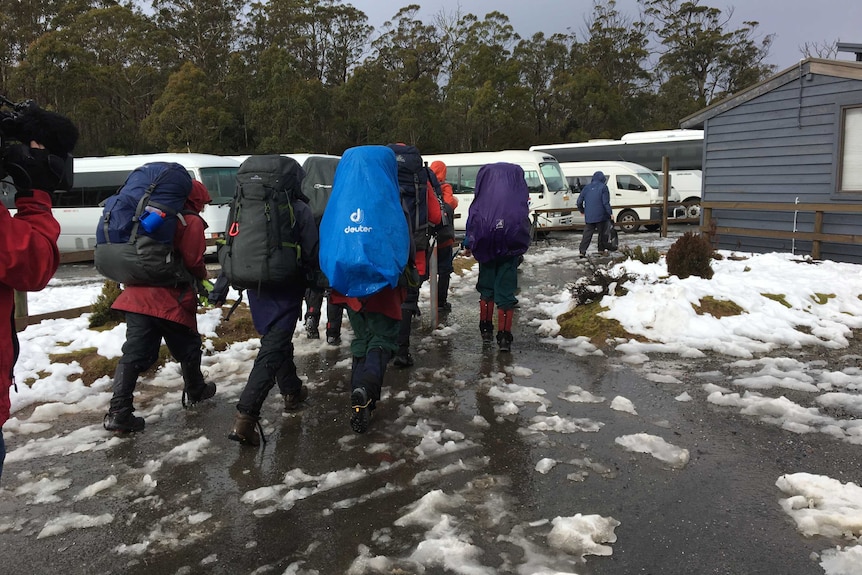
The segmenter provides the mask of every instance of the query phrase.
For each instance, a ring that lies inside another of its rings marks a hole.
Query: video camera
[[[33,182],[32,172],[34,168],[44,167],[53,189],[45,191],[66,190],[71,188],[73,180],[73,161],[71,153],[78,139],[78,130],[68,118],[42,109],[31,99],[16,104],[0,94],[0,180],[10,174],[19,186],[19,180]],[[29,148],[34,141],[43,146],[46,151],[42,166],[38,163],[41,158],[34,158],[36,151]]]

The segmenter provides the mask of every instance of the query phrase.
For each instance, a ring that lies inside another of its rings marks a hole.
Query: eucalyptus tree
[[[234,139],[236,132],[235,117],[225,105],[224,100],[214,87],[204,71],[190,62],[186,62],[179,70],[171,75],[165,88],[153,105],[151,113],[142,121],[141,130],[150,142],[159,149],[174,152],[194,152],[220,154],[230,153],[234,146]]]
[[[154,17],[159,27],[170,35],[181,62],[190,62],[203,71],[212,83],[219,84],[228,72],[225,65],[239,40],[240,20],[246,6],[246,0],[152,0],[152,7],[155,13]]]
[[[271,0],[267,2],[256,2],[251,5],[247,29],[247,50],[249,54],[260,53],[269,46],[276,45],[283,48],[295,59],[297,72],[305,79],[316,79],[324,84],[337,85],[345,82],[350,70],[358,64],[367,47],[372,29],[368,24],[366,15],[351,5],[343,3],[339,0]]]
[[[43,34],[31,45],[26,59],[19,68],[16,82],[26,94],[44,106],[50,107],[70,116],[79,127],[81,135],[75,155],[140,152],[147,147],[139,132],[139,124],[149,113],[151,105],[164,87],[170,69],[176,61],[176,53],[171,50],[167,35],[158,29],[141,11],[130,6],[115,5],[76,13],[64,26]]]
[[[334,0],[272,0],[268,2],[252,4],[244,34],[242,56],[243,66],[247,72],[245,87],[244,126],[252,136],[253,150],[269,152],[278,151],[331,151],[336,148],[338,112],[332,108],[338,87],[345,83],[349,73],[357,64],[367,46],[372,29],[368,24],[365,14],[353,7]]]
[[[494,150],[523,145],[533,131],[533,120],[524,112],[530,108],[530,89],[521,85],[519,62],[513,58],[513,49],[520,39],[504,14],[491,11],[482,20],[471,14],[464,15],[459,22],[461,30],[453,55],[447,92],[446,111],[448,125],[453,129],[450,133],[449,148],[455,151]]]
[[[732,7],[725,11],[702,4],[700,0],[638,0],[645,10],[650,26],[661,46],[657,71],[662,82],[674,77],[679,77],[689,85],[692,96],[702,107],[719,97],[735,92],[768,76],[773,70],[773,66],[765,64],[774,35],[766,35],[758,41],[756,36],[759,23],[755,21],[744,21],[741,27],[735,29],[729,28],[733,13]]]
[[[439,31],[433,24],[427,24],[418,17],[419,6],[411,4],[400,9],[393,18],[384,24],[377,39],[371,44],[372,54],[355,70],[354,75],[345,86],[341,99],[342,109],[348,139],[358,143],[385,143],[389,141],[401,141],[416,145],[426,151],[434,150],[441,135],[439,78],[443,61]]]
[[[529,39],[522,39],[513,50],[513,59],[518,63],[520,83],[529,93],[529,120],[532,127],[529,142],[524,142],[523,147],[529,144],[542,143],[558,137],[560,130],[559,112],[561,103],[555,88],[555,81],[567,74],[570,49],[572,40],[570,35],[556,34],[547,39],[542,32],[538,32]]]

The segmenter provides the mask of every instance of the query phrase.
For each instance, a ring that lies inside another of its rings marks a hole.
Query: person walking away
[[[122,355],[113,378],[113,392],[108,413],[104,417],[103,425],[106,430],[118,432],[141,432],[145,427],[145,418],[134,415],[133,396],[139,374],[151,367],[157,361],[162,338],[175,359],[179,362],[184,383],[183,404],[187,397],[191,406],[213,397],[216,391],[215,383],[205,382],[201,369],[202,338],[197,329],[196,315],[198,299],[197,286],[188,283],[172,286],[126,285],[111,307],[124,313],[126,324],[126,340],[122,347]],[[193,179],[190,192],[183,207],[184,225],[177,225],[173,245],[184,266],[197,281],[204,281],[208,276],[204,260],[206,245],[204,232],[206,225],[199,213],[210,200],[209,190],[200,182]]]
[[[59,252],[57,244],[61,227],[52,214],[51,193],[58,189],[69,189],[72,181],[67,181],[62,171],[54,169],[71,161],[68,154],[46,149],[40,142],[32,141],[28,144],[15,144],[6,150],[0,170],[0,177],[10,174],[16,189],[14,200],[17,211],[13,217],[4,205],[0,203],[0,314],[7,319],[0,324],[0,479],[2,474],[6,451],[2,428],[10,416],[11,403],[10,390],[15,384],[13,372],[18,356],[19,346],[14,318],[14,291],[39,291],[46,286],[59,266]],[[70,134],[70,151],[77,140],[77,129],[62,116]]]
[[[406,298],[406,284],[418,285],[419,281],[413,261],[413,245],[406,212],[402,207],[399,192],[395,154],[390,148],[382,146],[360,146],[346,150],[339,164],[332,195],[321,225],[321,266],[331,285],[333,303],[345,305],[354,336],[350,346],[352,355],[350,409],[350,426],[355,433],[365,433],[369,427],[371,414],[380,400],[388,361],[398,349],[403,304]]]
[[[580,257],[585,258],[594,233],[598,234],[598,249],[603,255],[607,254],[609,247],[605,245],[605,239],[608,235],[608,226],[613,225],[613,215],[610,203],[609,189],[606,184],[606,176],[600,171],[596,171],[590,183],[583,187],[577,199],[577,208],[585,217],[585,226],[579,248]]]
[[[320,156],[312,155],[305,160],[303,167],[305,174],[302,183],[302,192],[308,199],[318,229],[331,193],[333,181],[339,158],[335,156]],[[325,298],[326,302],[327,322],[325,328],[326,344],[339,347],[341,340],[341,329],[344,312],[344,307],[333,304],[330,298],[331,291],[327,282],[326,286],[322,288],[315,285],[308,288],[305,295],[306,312],[304,318],[304,326],[308,339],[319,339],[319,325]]]
[[[445,313],[451,311],[451,304],[447,301],[451,275],[454,271],[453,264],[454,228],[454,212],[458,205],[458,200],[454,195],[452,186],[446,181],[447,167],[443,161],[435,161],[430,164],[431,171],[436,175],[442,194],[442,200],[445,205],[443,209],[447,211],[448,221],[447,229],[443,229],[438,233],[437,250],[438,285],[438,311]]]
[[[308,397],[308,390],[297,374],[292,339],[302,311],[302,300],[307,288],[320,280],[318,256],[319,244],[318,229],[306,196],[301,192],[301,183],[305,174],[303,169],[294,159],[281,156],[251,156],[244,164],[257,158],[274,158],[279,162],[280,182],[290,201],[295,221],[293,226],[294,238],[299,244],[299,267],[296,276],[280,285],[270,285],[247,289],[250,310],[255,328],[261,336],[259,351],[236,407],[237,413],[228,438],[244,445],[257,446],[265,440],[259,421],[263,405],[271,389],[277,385],[283,397],[285,411],[298,410]]]
[[[428,268],[431,232],[434,226],[440,223],[442,215],[440,205],[429,176],[432,172],[423,162],[419,150],[414,146],[399,143],[389,145],[396,155],[397,172],[402,204],[408,213],[408,223],[410,227],[415,248],[414,259],[420,280],[418,284],[408,286],[406,298],[402,306],[401,324],[398,339],[398,348],[394,356],[393,365],[400,368],[410,367],[415,363],[409,350],[413,319],[420,314],[418,301],[422,282],[428,279]]]
[[[497,305],[497,330],[496,339],[500,351],[511,352],[514,310],[518,302],[515,294],[517,289],[517,269],[520,257],[526,252],[530,245],[529,194],[522,167],[502,162],[483,166],[477,174],[474,200],[470,206],[463,245],[468,255],[472,254],[479,263],[479,276],[477,282],[477,290],[480,295],[480,332],[484,343],[491,343],[493,335],[494,306]]]

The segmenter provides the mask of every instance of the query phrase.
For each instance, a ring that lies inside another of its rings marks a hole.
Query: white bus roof
[[[282,153],[280,155],[292,158],[298,162],[302,166],[308,158],[311,157],[336,158],[338,159],[342,156],[319,153]],[[251,156],[249,153],[248,155],[226,156],[236,160],[241,163]]]
[[[625,134],[620,140],[604,139],[599,139],[582,142],[573,142],[535,145],[530,147],[530,150],[541,151],[565,148],[587,148],[618,145],[631,143],[664,142],[671,140],[703,140],[703,130],[681,130],[665,130],[659,131],[637,132]]]
[[[131,170],[150,162],[176,162],[187,168],[233,167],[238,167],[240,162],[232,158],[216,155],[192,153],[159,153],[153,154],[128,155],[74,158],[74,172],[83,173],[110,170]]]
[[[671,139],[680,140],[703,139],[704,134],[704,130],[697,130],[680,129],[676,130],[666,130],[629,133],[622,136],[621,141],[627,142],[656,141],[661,141]]]
[[[516,163],[521,162],[556,162],[556,159],[550,154],[544,152],[531,150],[504,150],[493,152],[479,152],[444,154],[435,154],[423,155],[423,160],[430,163],[437,160],[442,161],[448,165],[475,165],[502,162]]]

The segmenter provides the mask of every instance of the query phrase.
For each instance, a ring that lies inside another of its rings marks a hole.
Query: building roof
[[[799,63],[776,74],[735,94],[713,103],[697,112],[684,118],[680,122],[680,128],[702,128],[707,120],[719,114],[736,107],[788,83],[810,74],[815,74],[843,78],[862,80],[862,62],[847,61],[811,58],[798,61]]]

